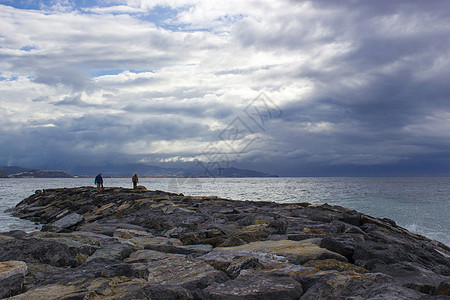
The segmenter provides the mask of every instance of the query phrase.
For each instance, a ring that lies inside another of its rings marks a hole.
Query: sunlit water
[[[143,185],[152,190],[161,190],[189,195],[211,195],[238,200],[273,201],[282,203],[301,202],[309,202],[314,204],[325,203],[344,206],[377,217],[386,217],[394,220],[400,225],[412,231],[442,242],[450,247],[450,178],[206,178],[197,179],[193,178],[141,178],[139,184]],[[66,187],[93,186],[93,179],[89,178],[55,179],[8,179],[0,179],[0,231],[8,231],[18,229],[29,231],[38,230],[39,226],[31,222],[13,217],[3,211],[13,207],[23,199],[34,193],[38,189]],[[105,186],[111,186],[132,187],[131,178],[105,178]]]

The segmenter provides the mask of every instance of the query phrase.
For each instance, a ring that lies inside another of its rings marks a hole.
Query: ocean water
[[[161,190],[188,195],[217,196],[237,200],[270,201],[283,203],[306,202],[317,204],[325,203],[347,207],[375,217],[384,217],[394,220],[399,225],[411,231],[439,241],[450,247],[450,178],[302,178],[141,178],[139,184],[143,185],[152,190]],[[28,231],[39,230],[40,227],[32,222],[16,218],[4,211],[13,207],[22,200],[40,189],[67,187],[93,186],[93,178],[29,179],[17,179],[7,178],[0,180],[0,232],[18,229]],[[105,187],[111,186],[132,187],[131,178],[105,178]]]

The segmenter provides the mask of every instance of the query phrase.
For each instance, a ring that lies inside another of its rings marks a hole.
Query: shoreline
[[[15,277],[24,288],[9,290],[18,295],[12,299],[32,299],[38,295],[51,297],[51,292],[67,296],[82,295],[86,296],[101,295],[114,298],[127,297],[143,297],[143,291],[157,300],[168,294],[184,299],[231,299],[236,291],[254,300],[263,295],[284,299],[313,299],[319,293],[328,292],[329,298],[371,295],[386,296],[396,295],[401,299],[441,299],[449,295],[450,249],[441,243],[410,232],[388,219],[375,218],[347,208],[325,204],[258,202],[223,199],[215,196],[188,196],[160,191],[148,191],[143,187],[137,190],[110,187],[100,192],[91,187],[40,190],[19,203],[14,210],[14,215],[45,224],[40,232],[18,232],[0,233],[0,246],[4,250],[0,257],[0,262],[17,260],[27,265],[28,272]],[[107,291],[98,291],[99,284],[112,287]],[[330,284],[340,286],[335,290]]]

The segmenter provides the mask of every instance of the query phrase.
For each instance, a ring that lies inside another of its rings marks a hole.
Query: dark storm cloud
[[[71,13],[58,13],[18,10],[3,5],[0,36],[3,46],[0,50],[0,77],[12,79],[0,81],[1,116],[0,147],[6,149],[0,160],[6,163],[22,161],[25,166],[41,163],[76,164],[80,161],[117,160],[135,162],[142,158],[148,161],[195,158],[210,142],[223,146],[222,152],[229,153],[221,135],[237,117],[251,128],[249,136],[255,140],[247,149],[231,153],[242,166],[282,175],[399,175],[444,174],[445,166],[449,166],[450,133],[450,57],[450,3],[446,1],[308,1],[280,1],[275,5],[269,1],[256,4],[251,2],[225,3],[220,9],[212,8],[210,2],[197,1],[187,10],[174,4],[166,4],[174,10],[163,29],[152,24],[151,17],[140,19],[125,11],[143,11],[155,4],[146,1],[116,8],[113,15],[100,2],[89,13],[73,6]],[[263,90],[284,113],[268,121],[262,130],[243,110]]]

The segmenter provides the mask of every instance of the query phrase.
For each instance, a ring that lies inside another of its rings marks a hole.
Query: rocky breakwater
[[[378,219],[339,206],[313,205],[307,203],[283,204],[267,202],[234,201],[212,197],[190,197],[158,191],[106,188],[103,192],[89,187],[39,191],[18,204],[13,215],[44,224],[41,231],[29,233],[18,231],[0,233],[0,297],[17,299],[303,299],[449,299],[450,249],[439,243],[409,232],[387,219]]]

